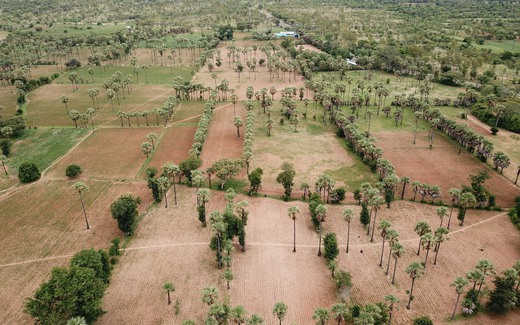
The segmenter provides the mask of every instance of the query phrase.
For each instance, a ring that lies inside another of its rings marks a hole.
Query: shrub
[[[492,135],[496,135],[497,134],[499,130],[498,128],[493,126],[493,128],[492,126],[490,130],[492,134]]]
[[[349,272],[342,270],[338,270],[340,271],[337,271],[333,280],[336,285],[337,289],[346,288],[350,288],[352,285],[351,280],[351,276]]]
[[[0,147],[2,151],[2,154],[6,156],[6,157],[9,156],[10,152],[11,152],[12,142],[10,139],[1,139],[0,142]]]
[[[18,177],[22,183],[29,183],[38,180],[41,176],[41,174],[36,164],[35,164],[31,162],[25,162],[20,165],[19,169],[19,173]]]
[[[66,176],[70,178],[74,178],[78,176],[82,173],[82,170],[80,166],[75,164],[70,164],[72,165],[67,166],[65,172]]]
[[[433,321],[427,316],[422,316],[415,318],[413,321],[413,325],[433,325]]]
[[[331,199],[330,197],[332,203],[339,203],[345,199],[346,193],[346,192],[345,188],[341,187],[332,191],[331,195]]]
[[[112,203],[110,207],[113,218],[117,220],[119,229],[128,235],[132,235],[135,225],[136,219],[138,215],[138,211],[137,208],[141,201],[140,197],[134,197],[128,194],[124,194],[113,203]]]
[[[330,261],[335,259],[339,253],[338,245],[336,235],[335,233],[327,233],[324,238],[324,242],[323,243],[325,252],[324,253],[324,257],[328,260]]]

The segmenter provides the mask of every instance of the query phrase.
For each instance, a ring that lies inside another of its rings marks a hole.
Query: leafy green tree
[[[326,206],[322,204],[321,204],[316,207],[315,214],[316,212],[316,218],[318,222],[319,234],[319,243],[318,256],[321,256],[321,252],[322,232],[322,222],[324,222],[327,216],[328,210]]]
[[[458,277],[449,285],[455,287],[455,289],[457,293],[457,297],[454,308],[451,318],[452,320],[454,319],[457,307],[460,297],[461,294],[463,293],[464,289],[465,286],[468,285],[468,281],[462,277]]]
[[[274,306],[272,311],[273,315],[277,317],[279,321],[279,324],[281,325],[286,315],[287,311],[288,308],[286,304],[282,302],[277,302]]]
[[[88,268],[73,266],[68,270],[64,268],[53,268],[49,281],[42,284],[36,291],[33,297],[26,300],[25,305],[25,312],[34,318],[38,323],[45,324],[65,324],[67,320],[73,317],[83,317],[87,323],[93,323],[96,319],[104,313],[101,307],[102,299],[106,286],[101,279],[97,277],[95,271]]]
[[[316,325],[325,325],[325,321],[326,323],[330,318],[330,314],[328,309],[324,308],[316,308],[314,312],[312,318],[313,319],[317,321]]]
[[[412,280],[410,292],[409,290],[409,299],[406,308],[409,309],[411,308],[411,303],[414,298],[413,293],[414,284],[416,279],[421,277],[424,273],[424,266],[421,264],[417,262],[413,262],[406,268],[406,272]]]
[[[171,304],[171,300],[170,293],[175,291],[175,289],[172,283],[170,282],[166,282],[168,283],[164,283],[163,288],[163,290],[165,290],[167,294],[168,304],[169,305]]]
[[[295,223],[297,218],[297,214],[301,212],[297,206],[293,206],[288,209],[288,213],[289,217],[293,220],[293,235],[294,233],[293,240],[293,252],[296,252],[296,247],[295,243],[296,239],[296,225]]]
[[[334,317],[337,322],[338,325],[340,325],[342,321],[347,321],[348,318],[349,320],[350,315],[349,310],[346,304],[344,303],[336,303],[338,304],[334,304],[331,308],[331,312],[334,313]]]
[[[182,175],[186,176],[188,180],[188,184],[191,186],[192,185],[191,172],[192,171],[197,169],[202,166],[202,160],[196,156],[192,155],[190,155],[187,159],[183,161],[179,164],[179,168],[182,174]]]
[[[224,276],[224,279],[227,283],[227,288],[229,291],[230,287],[230,283],[233,279],[233,272],[232,274],[231,270],[227,269],[224,273],[223,278]]]
[[[215,286],[211,286],[203,288],[202,295],[202,301],[209,306],[210,306],[217,302],[219,297],[218,290]]]
[[[132,235],[135,228],[136,220],[139,214],[138,207],[141,202],[141,197],[135,197],[129,194],[123,194],[115,201],[111,204],[110,208],[113,218],[117,221],[119,229],[124,233],[128,235]]]
[[[370,223],[370,216],[367,205],[364,201],[361,205],[362,207],[360,214],[360,221],[362,225],[366,228]]]
[[[343,218],[348,224],[347,238],[346,253],[350,252],[349,251],[349,247],[350,231],[350,227],[352,219],[354,214],[354,210],[350,208],[346,208],[343,212]]]
[[[83,211],[85,219],[87,231],[90,227],[87,216],[82,194],[89,191],[89,189],[85,184],[81,182],[76,182],[72,187],[78,192],[82,206]]]
[[[335,233],[327,233],[324,238],[324,256],[327,260],[331,261],[335,259],[339,253],[339,252],[336,235]]]
[[[514,269],[505,270],[503,276],[496,276],[493,282],[495,287],[495,289],[491,293],[486,307],[488,311],[500,314],[504,314],[513,309],[516,305],[516,294],[515,287],[518,276],[518,272]]]
[[[240,159],[228,159],[224,158],[217,161],[212,165],[212,169],[213,169],[216,175],[221,181],[220,189],[223,189],[226,182],[228,180],[235,176],[239,173],[243,166],[243,161]]]
[[[65,172],[66,176],[70,178],[74,178],[78,176],[82,173],[82,170],[80,166],[75,164],[70,164],[72,165],[67,166]]]
[[[259,192],[258,191],[261,186],[263,171],[261,168],[257,168],[254,170],[249,174],[248,173],[248,178],[250,183],[250,187],[249,194],[251,195],[255,195]]]
[[[287,201],[290,199],[292,190],[294,184],[293,181],[296,173],[295,172],[294,167],[291,163],[285,162],[281,165],[282,172],[277,176],[276,181],[279,183],[283,186],[285,191],[284,194],[284,200]]]
[[[70,264],[71,267],[80,267],[92,269],[97,277],[103,281],[103,283],[108,284],[110,278],[111,272],[111,268],[108,255],[106,251],[101,250],[97,251],[93,249],[85,249],[75,254],[72,258]]]
[[[19,171],[18,176],[21,182],[24,183],[29,183],[37,180],[41,178],[41,174],[36,164],[31,162],[23,162],[19,167]]]
[[[337,288],[340,289],[350,288],[352,286],[351,277],[350,273],[344,270],[338,270],[340,271],[335,272],[335,276],[333,280]]]

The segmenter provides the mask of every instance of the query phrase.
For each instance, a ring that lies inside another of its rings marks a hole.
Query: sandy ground
[[[63,178],[65,169],[70,164],[75,163],[82,167],[83,171],[81,178],[91,177],[108,179],[129,178],[135,178],[146,157],[140,150],[140,145],[144,142],[148,141],[145,136],[153,131],[160,136],[163,131],[162,128],[143,127],[139,128],[128,128],[98,129],[68,155],[58,162],[48,173],[48,177],[53,178]]]
[[[486,181],[485,185],[496,197],[497,205],[504,207],[509,207],[513,205],[514,197],[520,195],[520,189],[498,173],[486,167],[467,152],[463,150],[459,156],[457,148],[449,140],[437,133],[434,142],[434,150],[429,150],[429,140],[426,134],[417,134],[417,144],[413,146],[413,132],[383,132],[374,134],[378,144],[384,151],[383,157],[391,161],[394,165],[399,176],[408,176],[413,181],[418,181],[432,185],[439,185],[442,190],[441,199],[445,202],[449,202],[450,198],[448,190],[453,187],[458,187],[462,184],[469,185],[468,177],[472,174],[476,174],[479,170],[488,170],[491,178]],[[407,186],[408,197],[413,196],[411,186]]]

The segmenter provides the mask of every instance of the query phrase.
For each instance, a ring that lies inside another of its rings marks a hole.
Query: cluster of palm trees
[[[153,133],[149,133],[146,137],[148,141],[145,142],[141,144],[140,148],[141,150],[146,156],[148,158],[150,153],[155,149],[157,145],[157,141],[159,138],[157,134],[152,132]]]
[[[112,76],[106,79],[103,83],[103,87],[106,91],[106,94],[111,104],[112,111],[114,111],[113,98],[116,97],[118,106],[120,106],[120,101],[119,94],[122,90],[123,99],[126,99],[125,90],[130,94],[132,92],[133,76],[129,75],[123,78],[121,71],[116,71]]]
[[[212,117],[215,106],[215,101],[207,101],[204,105],[204,110],[201,118],[199,121],[197,129],[194,136],[194,142],[190,151],[190,154],[199,157],[203,147],[207,134]]]
[[[253,157],[253,145],[255,125],[255,117],[251,109],[249,109],[246,114],[246,120],[245,127],[246,125],[245,134],[245,138],[243,144],[243,152],[242,159],[246,167],[246,173],[249,174],[249,169],[251,161]]]

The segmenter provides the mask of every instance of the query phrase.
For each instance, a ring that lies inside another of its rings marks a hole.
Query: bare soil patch
[[[471,174],[475,174],[481,170],[488,170],[491,177],[485,184],[490,192],[496,195],[497,205],[505,207],[513,206],[514,197],[520,195],[520,189],[514,185],[508,180],[481,163],[474,156],[463,150],[459,156],[457,147],[443,135],[436,133],[433,150],[429,149],[429,140],[426,134],[417,134],[417,144],[413,146],[413,132],[381,132],[374,135],[378,141],[378,145],[384,150],[383,157],[391,161],[394,165],[399,176],[408,176],[413,181],[418,181],[432,185],[439,185],[442,189],[441,199],[445,202],[449,202],[450,198],[448,192],[451,187],[458,187],[462,184],[469,184],[468,178]],[[411,186],[407,186],[407,197],[413,196]]]
[[[93,177],[114,179],[121,178],[135,178],[146,157],[140,150],[140,145],[144,142],[149,141],[145,138],[148,133],[155,132],[160,136],[162,132],[162,128],[150,128],[142,127],[133,129],[127,128],[98,129],[82,143],[49,170],[48,177],[53,178],[63,178],[65,169],[68,165],[74,163],[80,165],[84,171],[81,177],[84,178]]]
[[[309,51],[319,53],[326,53],[314,46],[309,44],[304,44],[302,45],[297,45],[296,47],[297,49],[301,49],[305,51]]]
[[[15,114],[17,107],[17,96],[15,87],[8,87],[0,86],[0,105],[4,107],[4,109],[0,111],[0,115],[4,118],[5,117],[13,116]]]
[[[175,50],[175,52],[173,56],[170,50],[164,51],[162,62],[162,66],[191,66],[195,63],[192,59],[191,50],[186,49]],[[161,57],[157,51],[155,61],[151,50],[147,48],[139,48],[134,50],[133,55],[137,60],[137,65],[161,66]],[[200,49],[195,49],[195,61],[200,55]],[[167,58],[171,55],[171,59]]]
[[[191,148],[193,141],[193,137],[197,128],[196,126],[174,126],[167,128],[158,146],[151,162],[150,161],[150,166],[157,168],[159,171],[163,163],[170,161],[177,165],[188,157],[188,153]]]
[[[23,313],[23,301],[30,296],[43,281],[47,280],[52,268],[68,264],[70,257],[81,249],[96,248],[107,248],[111,239],[122,235],[110,213],[110,205],[122,192],[140,196],[143,200],[142,209],[151,203],[151,194],[145,182],[115,183],[100,181],[86,181],[91,190],[83,196],[91,228],[87,232],[78,194],[72,187],[73,181],[42,181],[0,200],[0,220],[2,224],[0,228],[0,282],[3,288],[3,293],[0,297],[0,323],[6,324],[19,323],[31,323],[31,319]]]

